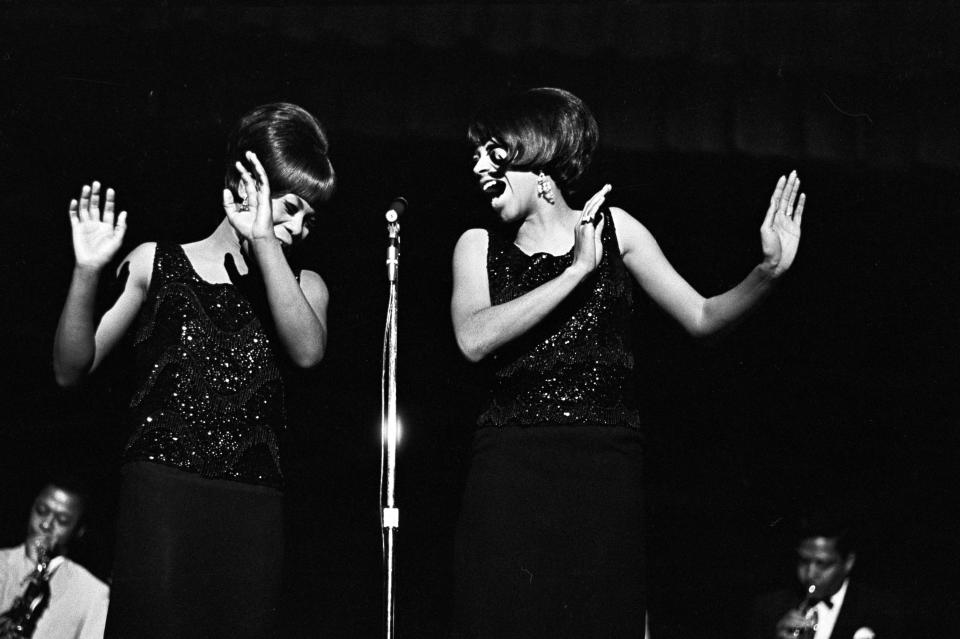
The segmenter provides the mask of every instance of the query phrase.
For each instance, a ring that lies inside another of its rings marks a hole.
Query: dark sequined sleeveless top
[[[618,425],[639,429],[639,416],[633,400],[633,365],[632,341],[633,281],[623,264],[611,214],[606,210],[602,235],[603,257],[597,269],[586,279],[549,315],[529,332],[498,350],[493,356],[494,378],[492,398],[488,407],[478,420],[478,426],[555,424]],[[513,242],[513,234],[490,232],[488,238],[487,268],[491,303],[500,304],[516,298],[561,274],[573,262],[573,251],[557,257],[546,253],[524,254]]]
[[[157,244],[149,292],[139,314],[134,339],[135,371],[135,393],[130,403],[134,428],[125,451],[124,461],[144,460],[170,466],[206,477],[279,487],[282,482],[278,451],[277,433],[285,428],[284,386],[271,341],[248,298],[233,284],[213,284],[199,278],[180,245]]]

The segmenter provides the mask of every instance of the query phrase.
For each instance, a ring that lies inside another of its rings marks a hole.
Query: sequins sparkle
[[[282,483],[276,434],[285,427],[284,391],[278,364],[267,334],[246,295],[234,284],[211,284],[199,279],[179,245],[158,244],[150,296],[141,310],[135,342],[137,391],[130,403],[136,424],[125,451],[125,460],[145,459],[209,477],[276,486]]]
[[[639,426],[639,416],[628,390],[634,363],[631,344],[633,299],[632,281],[620,257],[612,220],[605,227],[603,234],[604,257],[596,271],[576,289],[546,318],[526,334],[501,348],[493,357],[495,364],[493,391],[488,407],[478,420],[479,426],[533,425],[550,423]],[[573,252],[558,256],[542,253],[527,255],[512,243],[512,238],[500,232],[490,231],[487,264],[491,300],[496,305],[516,298],[556,277],[573,262]]]

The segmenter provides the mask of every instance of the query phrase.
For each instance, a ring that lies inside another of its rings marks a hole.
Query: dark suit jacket
[[[858,583],[851,577],[846,594],[830,639],[852,639],[857,630],[864,627],[870,628],[875,634],[876,639],[904,639],[911,636],[907,627],[907,613],[898,598]],[[749,639],[774,639],[776,635],[776,624],[789,609],[799,607],[802,598],[794,591],[783,590],[764,595],[754,602]]]

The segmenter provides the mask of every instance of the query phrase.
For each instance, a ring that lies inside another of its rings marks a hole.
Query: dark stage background
[[[109,576],[112,517],[126,393],[120,358],[78,392],[56,389],[49,364],[52,336],[72,265],[66,206],[83,182],[96,178],[117,189],[121,206],[130,210],[128,247],[147,239],[195,240],[217,224],[224,134],[238,114],[259,103],[288,99],[316,112],[329,127],[341,187],[300,256],[323,275],[331,290],[331,345],[324,363],[293,381],[288,442],[287,636],[379,636],[381,613],[378,471],[380,353],[386,297],[383,210],[397,193],[411,200],[402,230],[400,400],[405,429],[399,473],[399,634],[408,637],[442,637],[449,623],[453,534],[473,420],[482,399],[480,374],[458,357],[449,322],[450,256],[459,233],[488,219],[473,177],[463,130],[479,105],[513,90],[544,85],[567,87],[591,104],[601,124],[602,150],[584,190],[612,182],[612,200],[648,225],[677,269],[706,295],[734,285],[759,258],[757,230],[777,176],[797,167],[809,198],[798,262],[763,308],[719,344],[695,343],[654,307],[638,308],[638,390],[648,418],[646,454],[652,626],[656,637],[737,637],[750,597],[792,580],[789,522],[810,503],[842,508],[863,522],[864,540],[855,573],[916,602],[928,635],[950,636],[958,621],[957,436],[952,401],[957,393],[957,190],[960,166],[958,10],[948,3],[635,3],[532,5],[334,4],[284,9],[240,3],[212,8],[165,2],[131,5],[0,4],[2,242],[4,407],[0,424],[0,546],[18,544],[35,483],[50,467],[85,473],[98,492],[90,533],[76,555],[100,575]]]

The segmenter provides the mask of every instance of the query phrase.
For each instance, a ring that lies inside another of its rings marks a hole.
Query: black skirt
[[[473,452],[457,533],[454,638],[561,637],[643,638],[645,613],[641,444],[639,432],[621,427],[547,425],[535,427],[482,428],[474,435]]]
[[[276,637],[283,553],[282,493],[275,489],[224,480],[209,479],[147,461],[124,464],[117,525],[118,532],[105,637],[126,639],[244,637]]]

